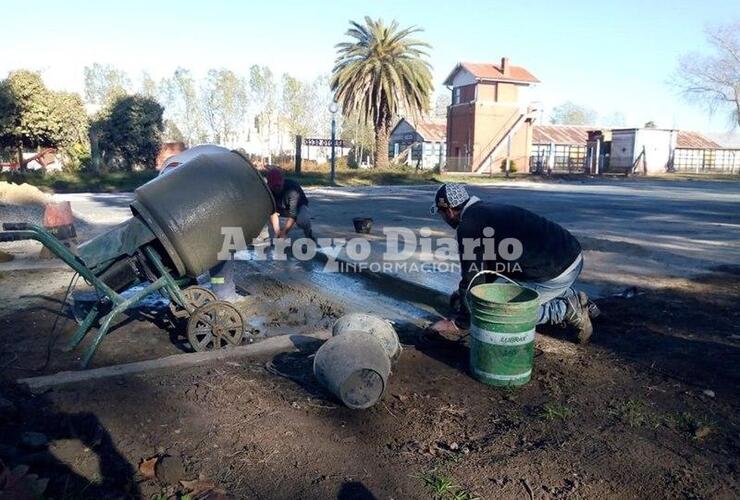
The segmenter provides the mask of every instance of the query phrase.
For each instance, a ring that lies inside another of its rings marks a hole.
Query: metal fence
[[[574,145],[554,145],[554,149],[548,144],[532,144],[532,153],[529,159],[529,166],[530,172],[539,174],[546,173],[585,173],[586,169],[586,146]],[[555,156],[551,159],[551,155]]]
[[[472,157],[465,155],[467,156],[447,156],[445,162],[445,171],[450,172],[455,172],[460,173],[471,172],[472,162]]]
[[[711,173],[740,174],[740,149],[685,149],[681,148],[674,151],[673,164],[673,170],[678,172],[699,173]]]

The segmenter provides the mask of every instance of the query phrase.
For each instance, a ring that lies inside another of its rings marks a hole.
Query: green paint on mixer
[[[539,296],[536,291],[513,284],[492,283],[478,285],[471,288],[467,296],[471,314],[470,347],[470,369],[473,376],[483,383],[498,386],[514,386],[526,384],[531,378],[533,363],[535,328],[538,318]]]

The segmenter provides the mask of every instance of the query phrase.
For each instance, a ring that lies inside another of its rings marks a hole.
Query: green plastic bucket
[[[470,370],[474,378],[486,384],[498,386],[519,386],[527,383],[531,378],[533,364],[535,329],[538,317],[539,305],[539,295],[536,291],[511,283],[479,284],[469,289],[467,299],[471,315],[470,344]]]

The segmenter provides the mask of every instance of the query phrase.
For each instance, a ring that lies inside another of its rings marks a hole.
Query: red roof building
[[[534,121],[533,111],[530,106],[527,88],[540,81],[524,67],[511,65],[509,59],[504,57],[499,64],[462,62],[456,65],[443,83],[451,89],[452,96],[447,115],[447,169],[451,171],[473,173],[490,173],[500,171],[503,160],[507,158],[519,165],[526,162],[530,152],[532,125]]]
[[[489,63],[480,63],[462,62],[457,65],[448,76],[443,84],[448,86],[453,85],[454,78],[462,69],[471,74],[478,82],[506,82],[539,83],[541,82],[526,69],[520,66],[509,65],[508,58],[502,58],[501,64],[497,65]]]

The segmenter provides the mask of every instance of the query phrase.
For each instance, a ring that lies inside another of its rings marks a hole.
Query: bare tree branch
[[[740,20],[727,25],[711,27],[706,30],[707,40],[714,50],[712,54],[707,55],[697,54],[688,54],[680,58],[677,71],[673,79],[675,84],[680,88],[685,97],[704,104],[711,113],[718,108],[726,109],[734,127],[740,126]]]

